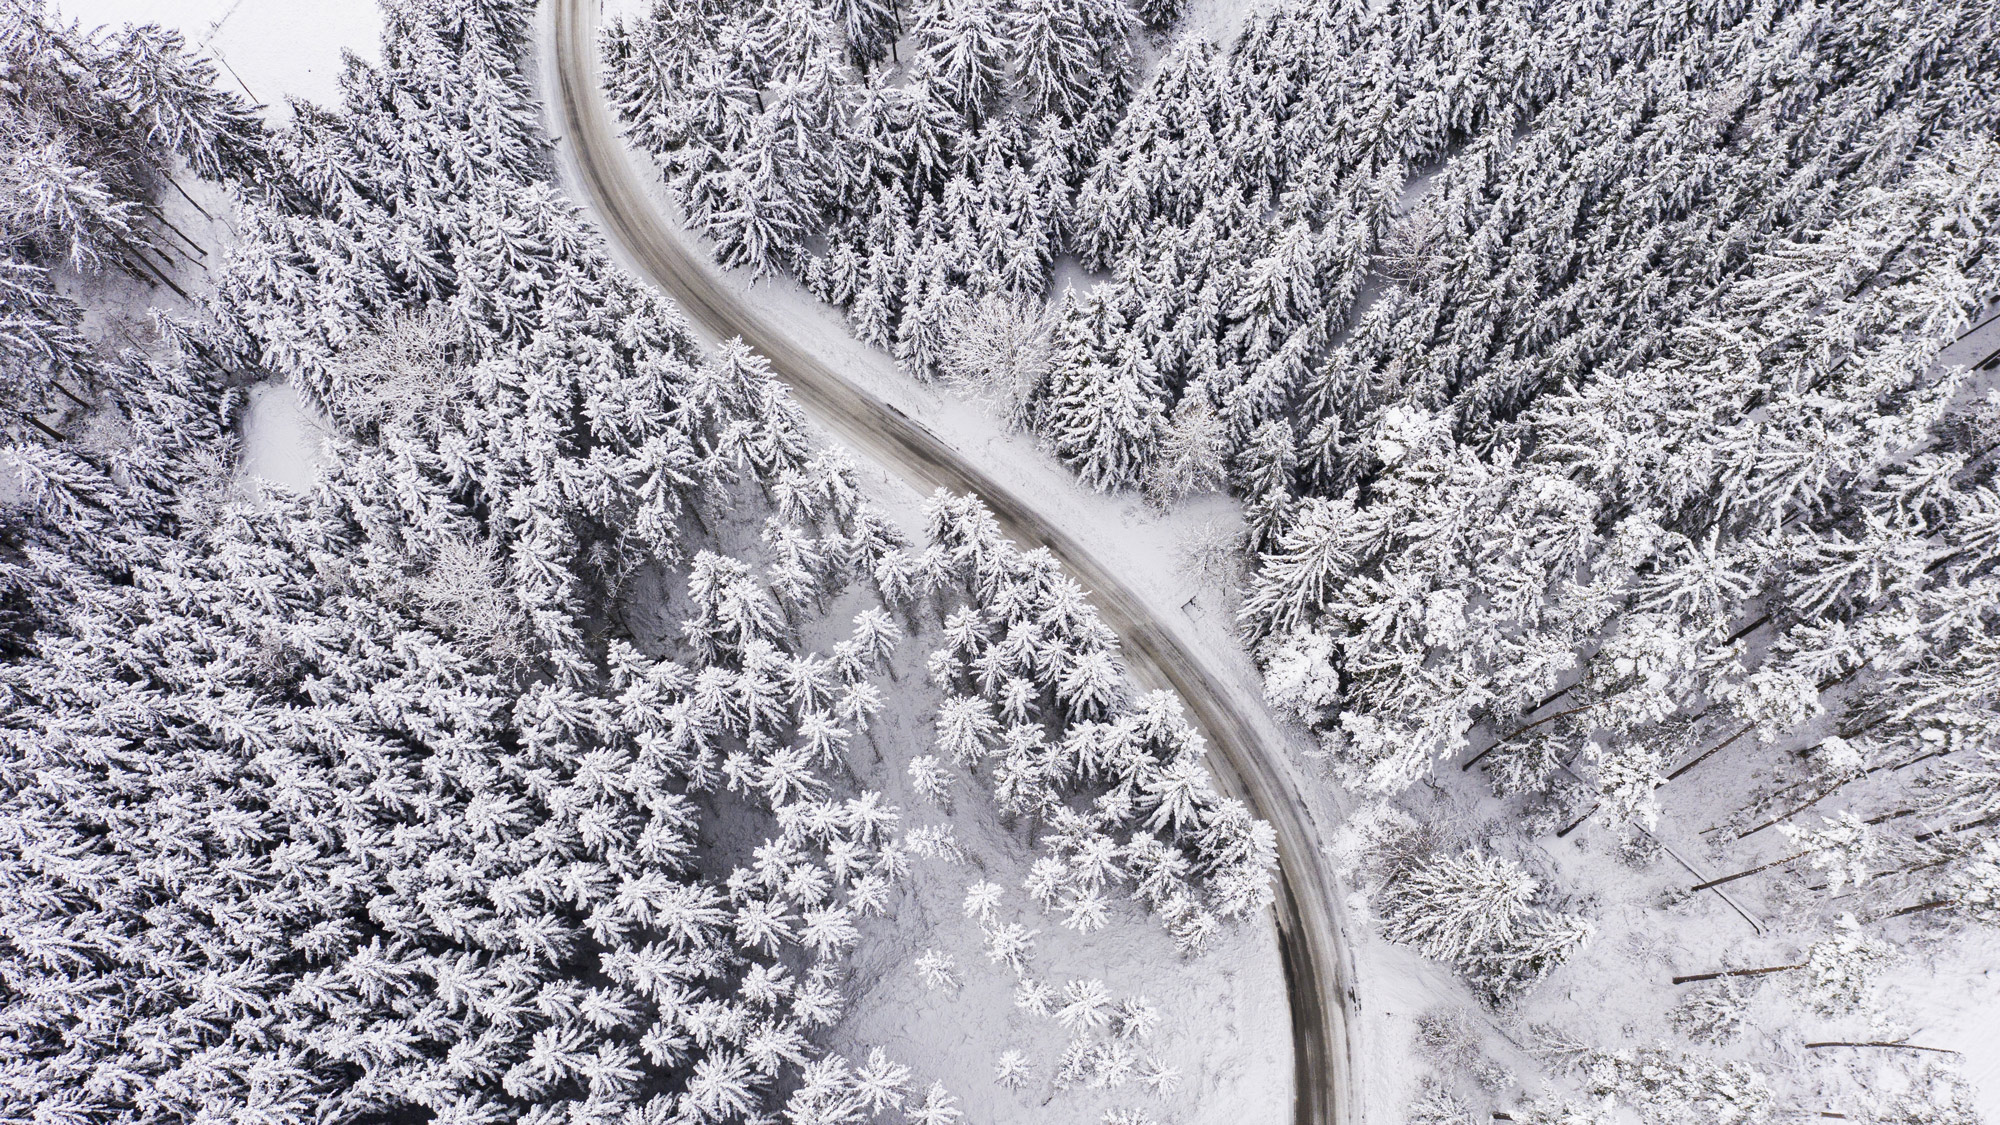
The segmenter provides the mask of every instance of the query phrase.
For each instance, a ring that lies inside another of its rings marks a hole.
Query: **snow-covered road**
[[[594,213],[617,254],[676,301],[700,334],[714,340],[738,337],[765,357],[817,423],[924,494],[940,487],[981,495],[1008,534],[1024,546],[1048,546],[1090,592],[1106,621],[1118,630],[1135,680],[1178,693],[1210,741],[1219,782],[1275,826],[1281,853],[1276,921],[1290,1002],[1294,1059],[1294,1120],[1301,1125],[1356,1125],[1362,1120],[1357,1045],[1351,1037],[1355,1003],[1337,885],[1322,861],[1323,841],[1281,750],[1286,739],[1267,712],[1202,658],[1207,651],[1168,607],[1152,607],[1134,585],[1120,579],[1055,506],[1005,484],[969,450],[955,449],[910,413],[889,403],[830,361],[822,342],[792,333],[787,322],[743,298],[693,241],[655,206],[600,92],[598,43],[599,0],[554,0],[545,7],[542,84],[571,193]]]

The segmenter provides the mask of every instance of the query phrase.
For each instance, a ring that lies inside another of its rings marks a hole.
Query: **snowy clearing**
[[[61,0],[60,11],[88,26],[151,22],[180,30],[191,46],[221,62],[223,84],[262,104],[274,124],[289,120],[288,99],[299,98],[322,105],[338,104],[342,56],[347,52],[378,62],[381,18],[373,0]]]

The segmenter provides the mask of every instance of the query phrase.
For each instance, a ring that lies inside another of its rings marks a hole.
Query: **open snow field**
[[[222,88],[237,90],[265,106],[275,122],[289,119],[288,99],[299,98],[324,104],[337,101],[342,55],[346,50],[368,59],[376,58],[380,19],[374,0],[59,0],[61,12],[86,24],[156,23],[181,30],[190,44],[219,60]]]
[[[248,406],[243,420],[244,448],[239,470],[240,475],[257,477],[276,485],[301,490],[310,488],[320,467],[326,463],[325,439],[328,434],[322,422],[301,402],[296,391],[289,385],[266,382],[250,388]]]

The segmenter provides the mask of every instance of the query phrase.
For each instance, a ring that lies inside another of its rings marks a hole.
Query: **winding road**
[[[677,303],[696,328],[711,339],[738,337],[767,359],[814,421],[925,495],[939,487],[978,494],[1017,544],[1048,547],[1088,590],[1106,622],[1120,634],[1127,666],[1142,685],[1176,691],[1213,747],[1209,759],[1221,785],[1275,827],[1280,856],[1275,916],[1291,1014],[1296,1125],[1360,1125],[1356,1047],[1350,1033],[1355,1002],[1335,883],[1320,861],[1321,843],[1279,755],[1280,735],[1267,713],[1241,705],[1219,678],[1149,612],[1142,598],[1056,521],[919,424],[867,391],[787,331],[785,324],[741,300],[699,246],[665,219],[651,200],[601,93],[597,39],[601,0],[548,0],[542,82],[568,185],[596,217],[619,254]]]

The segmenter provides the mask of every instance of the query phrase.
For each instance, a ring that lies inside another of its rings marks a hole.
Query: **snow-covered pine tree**
[[[1494,1003],[1510,1000],[1533,987],[1587,943],[1596,931],[1593,923],[1578,914],[1552,911],[1535,904],[1541,885],[1519,863],[1472,848],[1422,857],[1389,870],[1377,895],[1384,937],[1417,947],[1427,956],[1453,964],[1485,998]]]

